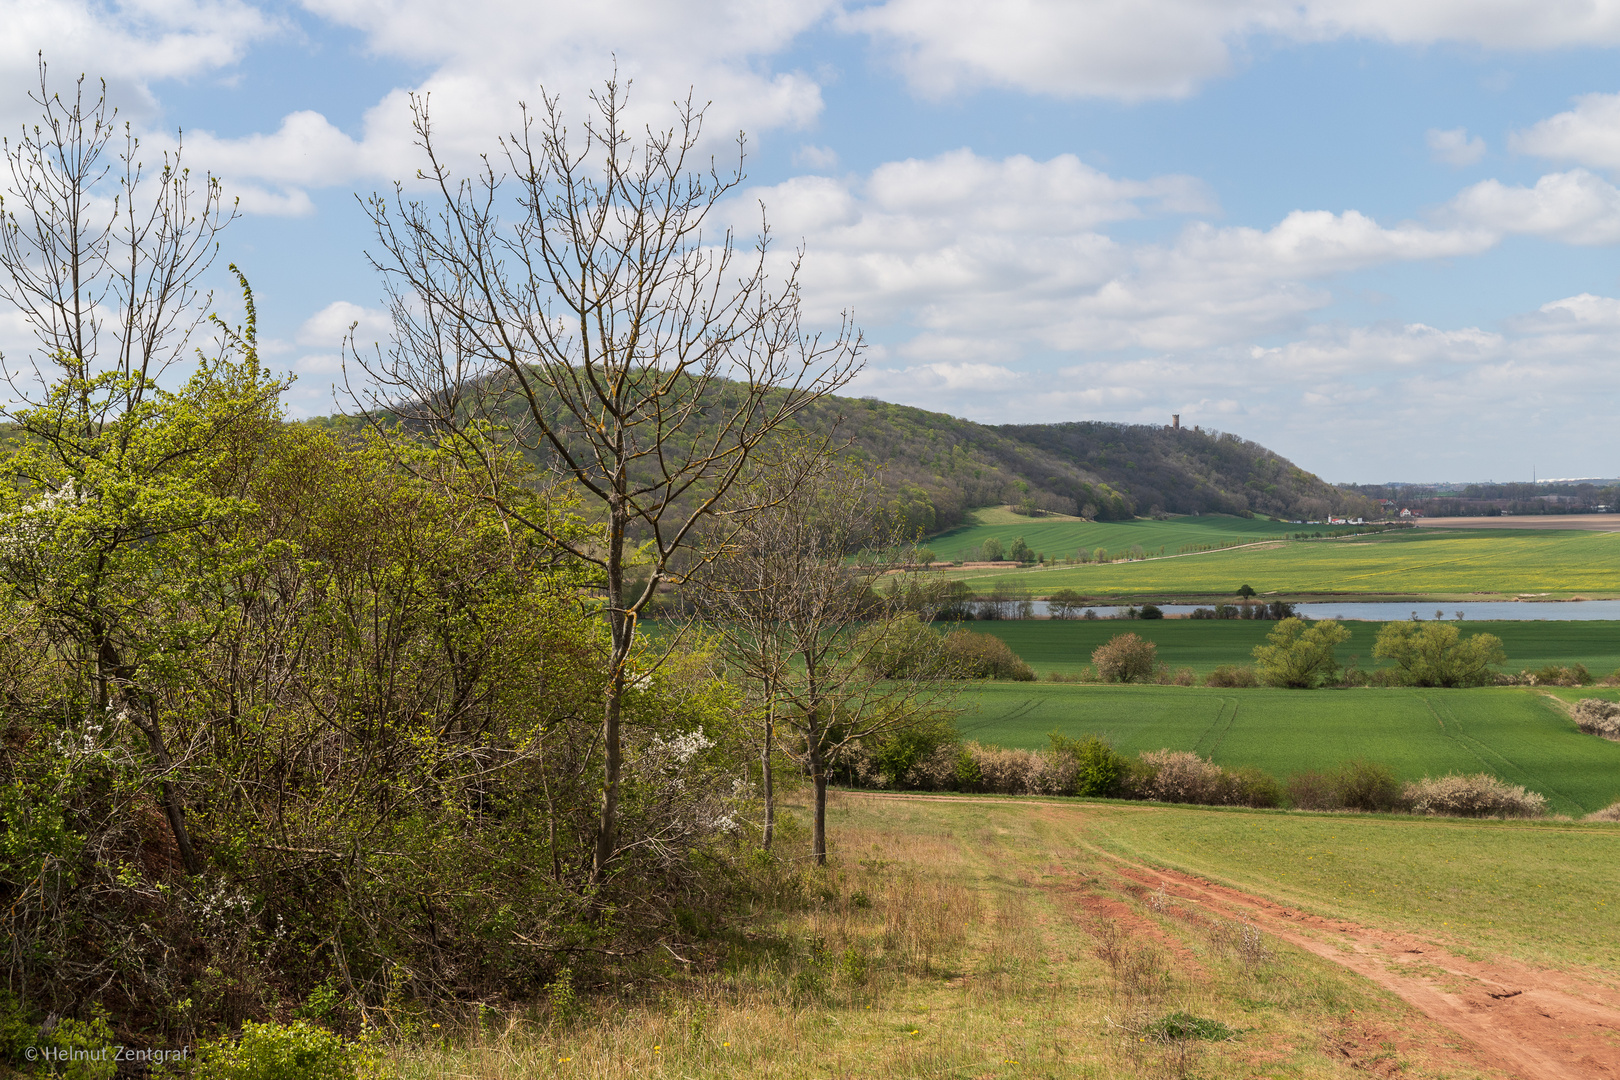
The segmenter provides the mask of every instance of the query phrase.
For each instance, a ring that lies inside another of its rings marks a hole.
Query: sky
[[[287,400],[294,416],[333,412],[344,331],[384,340],[389,332],[360,198],[416,173],[409,96],[426,94],[447,153],[466,168],[518,122],[518,105],[555,93],[572,116],[617,65],[640,121],[667,125],[676,98],[708,102],[706,148],[722,154],[739,129],[748,133],[747,180],[715,223],[757,221],[761,203],[779,245],[804,246],[803,294],[811,323],[829,325],[849,309],[868,340],[865,369],[848,391],[994,423],[1090,420],[1197,425],[1254,439],[1336,483],[1620,476],[1620,0],[723,0],[461,0],[307,0],[303,4],[218,0],[0,0],[0,132],[14,133],[36,113],[27,96],[42,51],[57,90],[82,71],[97,79],[150,148],[183,136],[185,160],[220,177],[244,213],[222,236],[221,263],[236,261],[254,284],[265,358],[298,378]],[[30,349],[19,319],[0,312],[0,348],[11,362]]]

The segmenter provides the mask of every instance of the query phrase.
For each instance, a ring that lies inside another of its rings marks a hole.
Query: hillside
[[[1156,514],[1254,513],[1293,518],[1320,518],[1332,512],[1371,516],[1377,506],[1363,496],[1334,487],[1262,446],[1229,433],[1088,421],[1057,424],[989,426],[935,412],[868,399],[832,398],[817,404],[800,423],[820,433],[837,428],[851,443],[851,452],[882,467],[897,510],[914,526],[928,533],[961,524],[971,508],[1007,503],[1035,514],[1042,510],[1112,520]]]
[[[880,469],[894,515],[912,531],[929,534],[965,523],[969,510],[1006,504],[1033,516],[1044,511],[1108,521],[1160,514],[1263,514],[1289,518],[1322,518],[1330,512],[1372,517],[1377,503],[1358,492],[1334,487],[1259,444],[1230,433],[1089,421],[1056,424],[987,426],[945,414],[868,398],[827,397],[800,412],[797,425],[847,445],[845,452]],[[731,388],[721,382],[707,411],[718,417]],[[354,420],[334,417],[321,422],[347,426]],[[507,418],[516,426],[524,426],[514,412]]]

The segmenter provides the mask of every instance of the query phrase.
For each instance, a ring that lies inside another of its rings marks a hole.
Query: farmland
[[[1005,546],[1022,537],[1032,550],[1055,559],[1072,558],[1080,548],[1092,553],[1099,547],[1121,554],[1136,545],[1154,553],[1163,548],[1172,555],[1184,546],[1255,542],[1299,531],[1305,527],[1262,519],[1247,519],[1224,515],[1183,516],[1165,520],[1138,519],[1112,522],[1098,522],[1075,518],[1029,518],[1000,509],[983,509],[973,512],[973,523],[928,538],[927,545],[940,559],[973,560],[986,539],[995,538]]]
[[[1263,641],[1275,624],[1268,620],[1011,620],[968,623],[971,629],[1001,638],[1040,674],[1077,674],[1089,664],[1092,651],[1118,633],[1133,632],[1158,644],[1159,659],[1173,668],[1188,667],[1203,676],[1219,664],[1251,664],[1253,647]],[[1546,665],[1583,664],[1598,677],[1620,669],[1620,621],[1482,621],[1461,623],[1462,633],[1490,632],[1503,640],[1508,670],[1538,669]],[[1341,662],[1357,656],[1362,667],[1373,670],[1372,645],[1381,623],[1349,620],[1342,624],[1353,633],[1350,641],[1336,649]],[[1433,608],[1418,612],[1425,617],[1432,615]]]
[[[1014,570],[968,569],[947,572],[980,592],[996,589],[1019,595],[1045,595],[1065,587],[1098,598],[1228,597],[1245,582],[1263,594],[1296,597],[1388,596],[1461,599],[1535,593],[1555,598],[1620,596],[1620,533],[1570,530],[1425,530],[1354,539],[1295,542],[1208,552],[1176,558]]]
[[[1281,778],[1310,769],[1329,769],[1356,757],[1383,762],[1402,780],[1447,774],[1487,772],[1545,795],[1553,812],[1578,816],[1620,800],[1620,745],[1580,733],[1568,716],[1542,692],[1526,688],[1486,688],[1470,690],[1383,689],[1338,691],[1228,690],[1166,686],[1114,686],[1001,683],[980,686],[964,693],[958,728],[966,738],[1006,746],[1032,748],[1044,745],[1053,729],[1070,736],[1100,733],[1122,751],[1133,753],[1164,748],[1193,751],[1224,766],[1255,766]]]

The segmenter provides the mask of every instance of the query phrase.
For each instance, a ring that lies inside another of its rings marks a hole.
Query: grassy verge
[[[1288,596],[1429,596],[1461,599],[1532,593],[1558,598],[1620,595],[1620,533],[1506,530],[1423,530],[1350,540],[1294,542],[1143,561],[1018,570],[962,570],[946,572],[983,592],[994,588],[1020,595],[1044,595],[1064,587],[1095,597],[1228,597],[1244,582],[1264,594]]]
[[[1441,821],[1398,817],[1170,808],[1099,807],[1089,812],[1087,836],[1101,850],[1189,871],[1316,912],[1426,935],[1487,954],[1500,952],[1559,969],[1585,968],[1606,982],[1620,962],[1620,924],[1614,919],[1620,899],[1620,827],[1546,822]]]
[[[1267,620],[1077,620],[1034,619],[967,623],[969,629],[998,636],[1039,673],[1076,674],[1091,664],[1091,652],[1117,634],[1131,631],[1158,644],[1159,659],[1173,668],[1190,667],[1202,675],[1221,664],[1250,665],[1254,646],[1263,642],[1276,624]],[[1620,668],[1620,621],[1520,621],[1465,621],[1459,626],[1464,635],[1487,631],[1502,639],[1508,659],[1507,670],[1538,669],[1547,664],[1584,664],[1596,675],[1605,675]],[[1387,666],[1372,659],[1373,644],[1382,623],[1362,621],[1346,621],[1353,637],[1335,651],[1342,662],[1354,657],[1363,668]],[[1435,609],[1414,606],[1422,618],[1431,618]]]
[[[1374,689],[1333,691],[1233,690],[1156,686],[990,683],[968,688],[960,702],[969,709],[957,722],[964,736],[986,743],[1034,749],[1045,745],[1053,729],[1075,738],[1095,732],[1127,754],[1159,749],[1190,750],[1227,767],[1256,766],[1282,779],[1309,769],[1330,769],[1349,759],[1364,758],[1388,764],[1402,781],[1454,773],[1487,772],[1545,795],[1552,813],[1579,816],[1620,800],[1620,745],[1580,732],[1567,714],[1539,689],[1491,688],[1468,690]],[[1579,696],[1611,696],[1609,689]]]
[[[1398,1066],[1403,1077],[1475,1077],[1442,1059],[1444,1038],[1402,1003],[1323,961],[1273,940],[1247,950],[1228,926],[1166,918],[1116,883],[1100,850],[1111,809],[1040,807],[1025,803],[883,802],[834,794],[832,809],[836,857],[828,871],[801,871],[739,932],[727,932],[680,961],[672,956],[590,1006],[486,1020],[394,1054],[389,1073],[402,1078],[635,1077],[1218,1077],[1338,1080]],[[1167,1020],[1180,1014],[1199,1019],[1206,1040]]]

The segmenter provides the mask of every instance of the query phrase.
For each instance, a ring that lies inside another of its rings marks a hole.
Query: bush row
[[[1050,746],[1041,750],[1018,749],[944,739],[925,749],[913,743],[905,755],[881,751],[860,758],[850,777],[865,786],[913,790],[1024,795],[1077,795],[1205,805],[1333,811],[1393,812],[1464,817],[1538,817],[1546,815],[1545,797],[1486,774],[1444,776],[1400,783],[1385,764],[1354,760],[1330,771],[1305,771],[1284,782],[1257,768],[1227,769],[1188,751],[1158,750],[1127,757],[1096,735],[1076,740],[1052,733]]]

